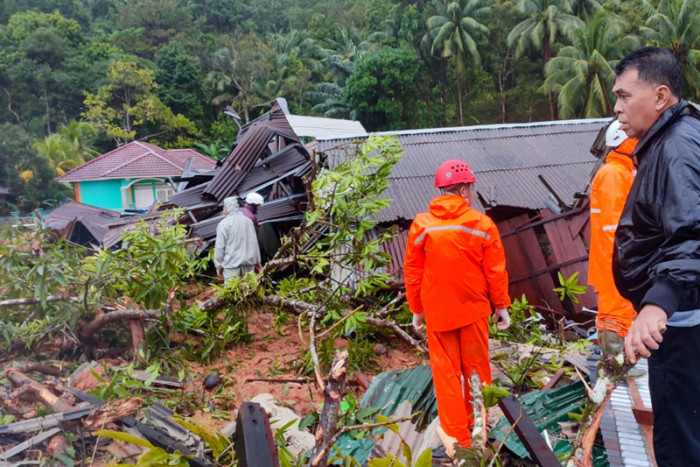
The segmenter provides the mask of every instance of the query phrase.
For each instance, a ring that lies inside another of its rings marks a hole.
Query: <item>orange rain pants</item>
[[[475,370],[483,383],[491,384],[491,371],[489,357],[489,337],[488,318],[483,318],[471,324],[449,331],[438,332],[427,329],[427,338],[434,384],[437,400],[440,423],[446,434],[455,438],[464,447],[471,447],[471,429],[473,425],[473,411],[469,386],[469,378]]]
[[[591,237],[589,267],[589,284],[595,287],[598,298],[598,314],[595,325],[598,330],[613,331],[622,337],[626,336],[636,313],[631,303],[621,296],[615,286],[612,273],[612,261],[615,231],[634,178],[634,166],[631,157],[637,143],[636,139],[627,139],[618,148],[607,155],[605,165],[597,172],[591,187],[590,219],[591,227]]]

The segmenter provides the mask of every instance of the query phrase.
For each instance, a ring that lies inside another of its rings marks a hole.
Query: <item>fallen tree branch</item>
[[[315,436],[316,442],[310,458],[312,467],[322,466],[326,465],[337,429],[340,405],[344,392],[347,373],[347,364],[349,357],[348,351],[337,351],[332,364],[327,384],[324,391],[324,404],[322,412],[319,419],[319,425],[316,431]]]
[[[22,298],[18,299],[9,299],[0,301],[0,307],[20,306],[25,305],[32,305],[42,303],[42,299],[30,298]],[[51,296],[47,297],[44,301],[48,303],[49,302],[68,301],[77,302],[81,301],[77,297],[65,296],[58,295],[60,296]]]
[[[19,372],[24,373],[36,372],[51,376],[58,377],[62,375],[62,371],[60,369],[36,362],[27,362],[21,364],[16,368]]]
[[[425,354],[429,353],[428,352],[427,348],[419,341],[415,339],[411,336],[405,331],[398,326],[398,324],[392,321],[379,319],[375,318],[367,317],[365,321],[368,324],[374,325],[379,327],[390,328],[400,337],[420,351]]]
[[[23,387],[22,392],[31,392],[41,401],[55,412],[65,412],[74,408],[69,404],[54,394],[44,385],[28,377],[14,368],[8,368],[4,373],[4,377],[11,381],[14,386]]]
[[[131,397],[133,398],[121,399],[103,405],[98,408],[92,413],[83,419],[82,423],[84,427],[90,430],[101,429],[107,424],[134,414],[143,406],[143,400],[138,397]]]
[[[397,296],[384,306],[384,307],[374,314],[378,318],[384,318],[388,315],[394,311],[391,307],[397,303],[404,300],[406,297],[405,291],[401,291],[396,295]]]
[[[83,342],[92,345],[96,345],[98,340],[95,336],[101,328],[110,323],[118,320],[127,319],[155,319],[160,317],[162,312],[158,310],[140,310],[131,309],[127,310],[121,310],[105,313],[100,310],[91,321],[80,328],[78,332],[78,338]]]

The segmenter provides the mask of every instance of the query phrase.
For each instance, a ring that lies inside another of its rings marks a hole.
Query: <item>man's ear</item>
[[[666,109],[670,105],[672,100],[674,100],[674,97],[669,87],[665,85],[661,85],[656,87],[655,94],[656,99],[655,106],[656,111],[662,111]]]

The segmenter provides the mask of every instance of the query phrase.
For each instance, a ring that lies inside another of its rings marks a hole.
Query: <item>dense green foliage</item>
[[[283,0],[256,2],[237,0],[5,0],[0,6],[0,119],[5,147],[0,158],[0,186],[13,189],[12,206],[5,204],[4,210],[29,210],[61,199],[64,194],[46,179],[44,165],[59,173],[131,139],[144,139],[168,147],[205,147],[220,156],[218,148],[229,147],[238,127],[221,112],[229,105],[247,122],[267,110],[275,97],[286,97],[293,113],[359,119],[370,131],[611,115],[613,68],[617,60],[639,44],[669,46],[684,64],[685,97],[695,99],[700,91],[699,61],[700,0],[319,0]],[[79,123],[88,127],[76,139],[74,130]],[[41,188],[30,193],[32,183]]]

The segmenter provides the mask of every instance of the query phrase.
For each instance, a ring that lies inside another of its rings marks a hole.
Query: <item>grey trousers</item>
[[[249,273],[254,271],[254,266],[250,265],[242,265],[235,268],[228,268],[224,269],[223,273],[225,282],[232,278],[237,278],[235,277],[243,276]]]

